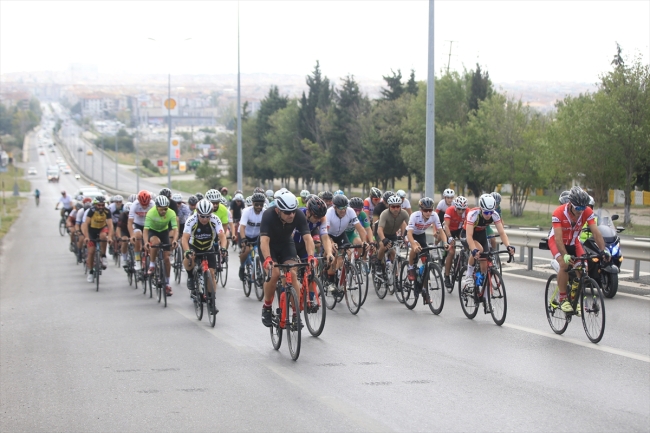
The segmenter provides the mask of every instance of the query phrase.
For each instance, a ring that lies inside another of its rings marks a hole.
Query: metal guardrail
[[[533,263],[533,249],[538,248],[540,240],[546,238],[548,234],[547,232],[535,231],[516,229],[507,229],[505,231],[510,241],[511,245],[519,246],[528,249],[527,269],[532,271]],[[639,279],[640,269],[640,261],[650,261],[650,243],[642,241],[630,240],[621,239],[620,245],[625,258],[634,260],[634,268],[633,279]],[[524,262],[524,252],[522,248],[520,255],[520,261]]]

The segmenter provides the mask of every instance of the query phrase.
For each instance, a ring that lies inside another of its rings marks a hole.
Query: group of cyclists
[[[510,255],[516,253],[504,230],[500,209],[501,195],[496,192],[480,195],[477,207],[469,207],[467,198],[445,188],[438,204],[430,197],[421,197],[414,212],[404,190],[383,192],[374,186],[366,198],[354,197],[348,199],[341,190],[334,192],[324,191],[316,195],[304,190],[297,196],[285,188],[275,191],[258,188],[245,199],[242,190],[230,197],[226,188],[208,190],[205,194],[197,193],[186,199],[165,187],[156,195],[144,190],[125,199],[121,196],[84,198],[74,203],[64,190],[55,208],[62,206],[61,216],[66,216],[71,243],[75,241],[80,260],[83,245],[87,245],[89,266],[88,282],[92,282],[94,248],[101,248],[101,265],[105,270],[107,246],[126,263],[128,244],[133,244],[136,272],[154,273],[157,254],[162,250],[166,273],[165,290],[168,297],[173,294],[170,284],[170,254],[180,242],[183,253],[183,265],[188,274],[187,286],[191,291],[194,286],[192,270],[196,253],[207,254],[208,267],[213,275],[227,259],[230,241],[240,246],[239,279],[244,280],[244,264],[252,247],[258,245],[265,271],[271,274],[264,284],[262,319],[264,326],[271,327],[271,307],[280,271],[274,264],[308,263],[315,268],[320,260],[325,260],[324,284],[327,290],[337,290],[336,274],[343,261],[337,251],[351,245],[363,246],[362,256],[381,266],[388,266],[396,251],[392,248],[400,236],[409,246],[407,278],[413,282],[416,278],[415,261],[423,248],[428,246],[426,232],[431,228],[435,244],[444,247],[444,285],[451,288],[450,271],[454,259],[456,242],[462,242],[468,252],[468,263],[463,285],[474,284],[474,265],[484,251],[496,250],[495,229]],[[548,244],[555,260],[560,295],[558,307],[567,312],[573,307],[566,301],[567,273],[563,272],[583,251],[578,238],[583,225],[588,224],[607,261],[608,252],[593,219],[593,199],[578,186],[560,196],[561,204],[553,214]],[[150,256],[149,269],[142,269],[141,258],[144,249]],[[299,280],[294,274],[291,282],[299,292]]]

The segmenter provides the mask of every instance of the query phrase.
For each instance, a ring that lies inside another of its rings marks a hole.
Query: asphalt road
[[[435,316],[422,304],[411,312],[390,296],[380,301],[372,291],[358,315],[353,317],[343,304],[328,312],[325,330],[318,339],[304,333],[300,360],[291,361],[285,342],[278,352],[272,348],[268,330],[260,322],[260,302],[244,296],[235,273],[236,257],[230,259],[231,272],[226,289],[219,289],[217,325],[212,330],[205,319],[197,322],[185,283],[175,286],[167,309],[128,285],[124,272],[111,263],[102,276],[99,293],[86,279],[57,230],[58,213],[53,210],[60,188],[72,189],[75,179],[64,175],[60,185],[49,184],[40,176],[32,184],[43,192],[40,208],[30,200],[0,248],[0,432],[37,431],[296,431],[648,431],[650,420],[650,297],[621,293],[606,303],[607,322],[604,339],[597,345],[589,343],[579,321],[572,322],[564,336],[556,336],[549,328],[543,309],[543,281],[507,275],[508,317],[501,328],[481,312],[473,321],[464,317],[455,292],[447,297],[441,316]],[[38,167],[43,174],[46,162],[42,156]]]

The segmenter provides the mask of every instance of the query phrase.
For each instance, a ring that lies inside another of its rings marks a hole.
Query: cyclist
[[[307,220],[309,229],[314,243],[314,251],[320,251],[322,246],[325,253],[324,255],[328,262],[331,262],[334,258],[332,254],[332,250],[330,238],[328,231],[328,223],[325,216],[328,209],[324,201],[316,196],[312,196],[308,199],[306,207],[298,209],[305,215]],[[304,261],[308,256],[306,248],[306,244],[300,232],[294,231],[294,241],[298,255]]]
[[[502,213],[500,204],[502,200],[501,194],[497,192],[492,192],[491,194],[494,198],[496,202],[496,206],[495,210],[502,218]],[[492,250],[495,251],[497,250],[497,241],[494,237],[490,239],[490,245]],[[487,236],[491,236],[494,235],[494,231],[491,226],[488,226],[486,230],[487,230]],[[503,217],[502,222],[503,224]]]
[[[419,211],[413,212],[410,216],[406,230],[408,241],[412,247],[409,254],[408,273],[408,279],[415,282],[416,276],[416,270],[414,264],[422,248],[427,246],[426,230],[433,226],[434,235],[439,232],[444,246],[448,249],[447,238],[445,233],[442,229],[440,221],[437,215],[434,211],[434,202],[430,197],[425,197],[419,200]],[[430,303],[430,299],[425,299],[425,303]]]
[[[298,206],[300,208],[305,208],[309,197],[311,195],[309,191],[307,190],[302,190],[300,193],[300,197],[297,198]]]
[[[37,187],[37,189],[35,189],[34,193],[36,205],[38,206],[40,202],[40,191]]]
[[[141,190],[138,194],[137,199],[131,207],[129,214],[128,228],[131,240],[134,244],[135,256],[135,268],[137,271],[141,270],[142,232],[144,228],[145,220],[148,211],[152,209],[154,205],[151,199],[151,194],[145,190]]]
[[[220,191],[219,191],[224,198],[225,198],[228,203],[229,204],[232,200],[232,196],[228,194],[228,190],[225,186],[220,189]],[[242,191],[238,190],[234,193],[237,194],[242,194]]]
[[[406,197],[406,193],[405,191],[400,189],[395,193],[402,201],[402,209],[406,210],[409,215],[409,217],[412,213],[412,208],[410,202]]]
[[[380,202],[374,207],[372,216],[372,220],[373,230],[376,238],[377,236],[377,227],[379,219],[381,215],[384,211],[388,209],[387,200],[395,194],[391,191],[385,191]],[[400,201],[400,207],[401,205],[401,199]]]
[[[366,239],[368,242],[372,242],[373,236],[370,221],[365,211],[363,210],[364,206],[364,201],[359,197],[354,197],[349,200],[349,205],[355,212],[360,223],[366,234]],[[348,226],[346,232],[349,242],[355,245],[360,245],[362,242],[359,234],[354,226]]]
[[[500,216],[496,211],[496,201],[492,195],[488,194],[483,194],[479,199],[479,207],[468,210],[464,225],[464,229],[466,233],[466,239],[471,253],[468,260],[468,268],[463,284],[470,285],[474,283],[474,268],[475,260],[479,258],[480,253],[488,250],[486,227],[493,222],[504,245],[506,245],[510,255],[514,254],[515,248],[509,245],[509,241],[502,224]],[[485,274],[487,267],[486,260],[480,260],[481,268],[481,272]]]
[[[213,213],[219,218],[226,233],[235,234],[234,229],[230,215],[227,207],[221,204],[222,197],[220,192],[215,189],[211,189],[206,192],[205,198],[213,204]],[[226,257],[221,257],[221,263],[218,263],[219,268]]]
[[[120,245],[121,258],[123,263],[123,267],[127,267],[127,258],[129,235],[128,223],[129,221],[129,214],[132,203],[127,202],[123,207],[122,211],[116,224],[114,224],[116,233],[116,238],[121,240]]]
[[[60,212],[60,215],[63,219],[64,215],[64,214],[68,213],[69,214],[72,210],[73,206],[72,205],[72,198],[67,195],[65,190],[61,192],[61,196],[58,201],[55,207],[55,210],[58,210],[59,205],[61,204],[62,208]]]
[[[559,289],[559,306],[564,312],[573,312],[572,307],[566,293],[566,289],[568,281],[568,265],[573,263],[571,256],[580,257],[585,254],[582,246],[578,239],[584,222],[586,222],[606,262],[611,259],[611,255],[606,248],[602,235],[597,227],[594,213],[589,207],[589,195],[579,187],[575,186],[570,191],[568,198],[568,203],[561,205],[554,210],[552,217],[552,228],[549,234],[548,246],[555,260],[550,263],[557,273],[557,281]],[[555,309],[558,305],[552,305]]]
[[[85,197],[82,201],[83,208],[78,211],[75,216],[75,232],[77,233],[78,237],[77,245],[78,249],[78,255],[77,260],[80,264],[82,260],[82,248],[85,243],[85,238],[82,231],[82,226],[85,215],[91,207],[92,201],[91,197]]]
[[[114,232],[114,237],[112,240],[111,252],[112,250],[114,254],[117,254],[117,249],[119,246],[118,240],[120,236],[117,229],[117,225],[119,221],[121,213],[123,212],[123,197],[120,195],[116,195],[111,198],[111,202],[108,208],[111,212],[112,217],[113,225],[116,228]]]
[[[333,194],[329,191],[322,191],[322,192],[318,194],[318,197],[322,199],[325,203],[328,208],[332,206]]]
[[[190,291],[194,288],[194,282],[192,269],[194,268],[194,261],[193,256],[194,252],[205,252],[214,251],[213,246],[217,237],[222,251],[227,245],[227,239],[220,220],[212,211],[213,209],[212,203],[207,199],[203,199],[197,203],[196,208],[197,212],[190,216],[186,222],[182,238],[182,247],[184,251],[184,266],[188,273],[187,286]],[[216,253],[205,256],[214,281],[217,262]],[[216,306],[211,306],[217,311]],[[227,254],[226,250],[221,252]],[[214,286],[216,291],[216,283]]]
[[[199,201],[195,195],[191,195],[188,199],[187,201],[187,205],[190,211],[190,215],[195,213],[195,211],[198,201]]]
[[[164,262],[166,275],[165,288],[168,297],[173,295],[169,280],[171,268],[170,263],[170,251],[176,248],[177,234],[177,217],[174,211],[170,207],[170,202],[168,198],[161,194],[155,198],[155,208],[151,208],[146,214],[144,227],[143,236],[146,241],[145,248],[150,252],[151,258],[148,274],[153,274],[155,266],[159,248],[151,248],[152,245],[167,244],[169,245],[162,247],[164,255]]]
[[[305,215],[301,212],[297,212],[297,199],[291,192],[286,192],[276,198],[276,206],[265,211],[262,217],[260,232],[260,248],[262,255],[265,259],[263,266],[268,272],[271,265],[275,262],[286,264],[296,263],[297,252],[292,235],[295,228],[303,236],[308,257],[308,262],[313,266],[317,266],[317,261],[314,257],[314,246]],[[262,323],[267,327],[272,327],[272,313],[271,308],[277,282],[280,276],[280,270],[273,266],[270,281],[264,283],[264,302],[262,310]],[[300,290],[300,285],[294,267],[291,271],[292,275],[292,284],[298,294]]]
[[[559,199],[560,204],[565,204],[569,202],[568,196],[569,198],[570,191],[566,190],[560,194]]]
[[[239,234],[239,227],[243,209],[245,209],[246,206],[244,198],[242,194],[238,193],[233,198],[230,204],[230,210],[232,217],[234,229],[233,234],[235,238],[238,232]]]
[[[239,226],[240,252],[240,260],[239,277],[242,282],[244,279],[244,264],[252,246],[258,243],[260,229],[266,198],[264,193],[254,193],[251,197],[252,206],[244,209],[241,213],[241,217]]]
[[[369,196],[364,201],[363,209],[366,214],[372,216],[375,206],[381,202],[382,195],[382,191],[375,187],[371,187]]]
[[[184,226],[188,217],[192,214],[192,210],[190,208],[187,204],[183,202],[182,194],[178,193],[174,193],[176,194],[172,194],[172,201],[176,203],[178,208],[177,216],[178,220],[179,234],[184,233]]]
[[[401,201],[399,197],[395,195],[391,195],[386,201],[387,209],[382,212],[377,225],[377,238],[379,242],[379,249],[377,257],[379,263],[383,266],[384,262],[383,258],[385,253],[397,239],[397,233],[399,229],[403,234],[409,220],[409,216],[407,212],[401,208]],[[395,250],[391,252],[390,261],[394,260]],[[375,209],[375,213],[380,206],[381,203]]]
[[[463,196],[457,196],[453,201],[451,206],[445,211],[444,222],[444,229],[449,245],[450,243],[449,253],[446,258],[445,263],[445,274],[444,279],[446,287],[451,288],[450,272],[455,254],[455,250],[454,245],[455,239],[459,240],[464,237],[463,227],[466,216],[467,204],[467,199]]]
[[[203,199],[204,197],[203,193],[199,192],[195,193],[194,195],[197,199],[199,201]]]
[[[105,196],[99,196],[94,199],[93,204],[84,217],[82,225],[82,231],[86,239],[88,251],[88,265],[89,271],[87,279],[88,282],[93,282],[94,264],[94,256],[96,245],[95,241],[100,240],[105,242],[100,242],[101,256],[101,265],[104,270],[107,266],[106,254],[107,240],[112,239],[113,233],[113,224],[110,210],[106,209]]]
[[[444,220],[444,215],[448,207],[451,206],[453,200],[455,196],[455,190],[447,188],[443,191],[442,198],[436,207],[436,211],[440,220]]]
[[[584,225],[583,224],[583,229],[581,233],[579,238],[581,243],[583,243],[591,236],[591,232],[586,228],[588,228],[588,224],[586,221]],[[592,196],[589,196],[589,202],[588,207],[593,211],[595,203],[595,202]],[[598,224],[598,218],[594,213],[595,223],[597,227]]]
[[[172,201],[172,191],[168,188],[164,188],[160,190],[159,195],[163,195],[164,196],[168,199],[169,203],[169,209],[173,210],[175,212],[177,219],[177,227],[179,222],[178,218],[179,214],[178,205],[173,199]],[[171,229],[171,224],[170,227]]]
[[[273,190],[270,189],[265,192],[267,198],[268,199],[266,200],[270,202],[274,198],[274,194]]]

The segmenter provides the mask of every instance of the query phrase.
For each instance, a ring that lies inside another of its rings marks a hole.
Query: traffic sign
[[[176,101],[173,99],[167,99],[164,101],[164,105],[166,109],[172,110],[174,109],[176,105]]]
[[[172,145],[174,146],[178,146],[179,142],[177,139],[173,139],[172,141]]]

